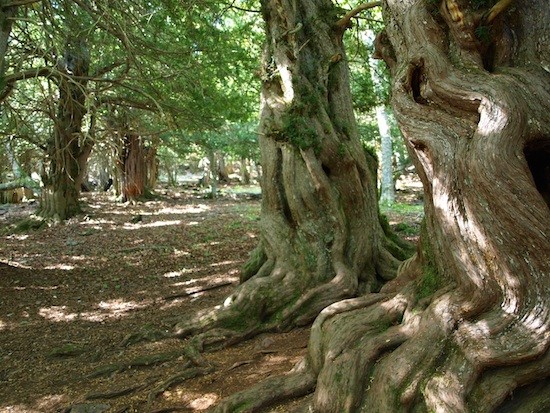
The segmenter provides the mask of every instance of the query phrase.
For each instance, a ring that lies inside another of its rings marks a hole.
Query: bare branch
[[[348,26],[352,18],[356,16],[365,10],[373,8],[381,5],[381,1],[376,1],[362,4],[350,11],[336,23],[337,27],[344,29],[348,28]]]

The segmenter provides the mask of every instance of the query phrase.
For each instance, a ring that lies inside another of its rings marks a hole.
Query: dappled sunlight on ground
[[[177,199],[170,198],[133,205],[114,204],[103,195],[85,194],[84,215],[73,218],[62,225],[53,225],[29,234],[0,236],[0,412],[65,411],[68,405],[82,402],[87,393],[119,389],[170,377],[181,370],[182,360],[149,368],[135,369],[92,380],[87,375],[106,364],[121,362],[121,357],[134,357],[182,350],[182,340],[146,341],[125,350],[119,346],[129,334],[140,333],[170,332],[176,322],[219,304],[238,282],[240,269],[256,243],[259,202]],[[197,411],[203,410],[221,398],[219,388],[209,391],[203,383],[200,388],[186,389],[190,407]],[[113,412],[124,406],[119,403],[134,403],[129,399],[106,400]],[[159,396],[159,406],[168,401],[164,396]],[[223,377],[217,385],[226,388]],[[179,387],[173,386],[166,391],[177,391]]]
[[[219,395],[212,393],[203,394],[186,391],[184,388],[171,391],[165,391],[161,396],[167,401],[176,404],[183,404],[189,408],[198,411],[203,411],[214,405],[220,399]]]
[[[204,411],[229,394],[255,384],[268,377],[287,373],[306,352],[309,329],[298,329],[288,333],[265,334],[235,346],[204,355],[207,365],[214,367],[211,373],[169,386],[156,397],[152,406],[146,404],[148,393],[165,380],[181,374],[187,360],[183,352],[189,342],[169,336],[175,324],[209,312],[222,304],[238,284],[241,269],[257,244],[260,202],[222,199],[207,200],[183,193],[170,192],[166,197],[156,201],[134,204],[116,204],[104,194],[85,194],[84,214],[64,224],[23,235],[0,236],[0,391],[0,412],[66,412],[71,405],[84,402],[91,393],[120,392],[139,385],[144,387],[117,397],[90,399],[90,403],[109,404],[109,411],[169,411],[174,406],[186,411]],[[175,359],[136,366],[133,361],[156,355],[177,353]],[[99,370],[120,364],[124,367],[93,376]],[[144,338],[130,343],[126,340],[134,335]],[[416,207],[409,213],[419,215]]]

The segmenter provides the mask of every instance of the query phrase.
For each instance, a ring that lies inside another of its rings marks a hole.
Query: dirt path
[[[85,213],[65,224],[30,233],[0,237],[0,412],[69,412],[73,413],[202,411],[226,396],[268,377],[289,371],[306,351],[308,328],[283,334],[262,335],[239,345],[207,354],[199,363],[191,363],[183,340],[159,338],[159,333],[171,331],[173,325],[200,310],[220,304],[237,283],[240,269],[257,242],[260,205],[258,200],[219,199],[215,201],[201,199],[185,193],[167,192],[161,199],[132,206],[113,203],[104,195],[86,195]],[[29,213],[29,207],[18,206],[0,216],[0,227]],[[132,343],[135,333],[147,336],[149,340]],[[275,411],[287,411],[283,405]]]

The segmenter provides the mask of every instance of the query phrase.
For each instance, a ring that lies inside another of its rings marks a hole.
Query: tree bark
[[[311,323],[323,308],[342,299],[379,289],[383,282],[394,277],[399,263],[406,255],[402,248],[387,236],[378,216],[375,160],[362,149],[353,112],[346,58],[342,43],[343,28],[337,25],[337,12],[330,1],[305,0],[297,2],[263,0],[262,7],[267,36],[262,73],[261,119],[259,127],[262,173],[261,241],[243,270],[242,283],[220,308],[193,321],[179,323],[176,333],[181,336],[216,328],[236,340],[265,330],[282,330]]]
[[[154,189],[156,185],[158,180],[159,170],[159,160],[157,156],[157,150],[159,143],[159,139],[154,137],[152,142],[149,146],[144,149],[145,151],[146,181],[145,183],[146,189],[150,190]]]
[[[146,170],[146,164],[143,145],[140,137],[137,133],[130,131],[121,131],[120,133],[123,137],[121,151],[119,160],[121,176],[121,192],[123,202],[130,201],[134,201],[143,196],[145,192]]]
[[[87,94],[86,83],[81,77],[87,76],[89,65],[89,55],[84,42],[77,39],[74,44],[68,45],[63,58],[59,60],[58,69],[61,73],[58,80],[59,84],[59,99],[57,113],[54,122],[54,135],[48,146],[48,152],[49,170],[43,176],[44,187],[42,193],[40,215],[47,218],[54,217],[63,221],[78,213],[80,209],[78,202],[79,193],[87,159],[91,151],[92,143],[82,135],[82,121],[86,113],[85,103]]]
[[[446,0],[438,2],[411,0],[384,0],[385,30],[378,38],[378,55],[384,58],[392,72],[392,105],[423,185],[426,217],[416,255],[402,264],[395,279],[386,284],[380,292],[338,302],[324,309],[313,324],[307,359],[302,363],[301,378],[314,377],[310,390],[314,397],[296,410],[302,412],[544,412],[549,410],[550,340],[550,215],[548,170],[550,163],[550,88],[549,9],[546,0],[526,0],[508,12],[509,0],[500,0],[493,8],[475,9],[470,1]],[[214,411],[260,411],[246,408],[247,403],[267,405],[277,394],[263,397],[262,384],[238,395],[240,410],[231,407],[235,397],[221,403]],[[478,39],[488,29],[489,38]]]
[[[4,7],[4,1],[0,0],[0,104],[9,93],[10,87],[8,87],[5,81],[6,69],[7,65],[6,62],[6,58],[12,26],[12,18],[16,15],[17,7],[12,6],[10,7]]]

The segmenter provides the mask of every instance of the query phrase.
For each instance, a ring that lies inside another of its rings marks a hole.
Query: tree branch
[[[344,29],[348,28],[348,26],[352,18],[356,16],[365,10],[376,7],[381,5],[381,1],[376,1],[362,4],[350,11],[336,23],[337,27]]]
[[[7,85],[10,85],[18,81],[28,79],[39,77],[46,77],[55,73],[51,68],[43,67],[44,68],[30,69],[26,70],[12,74],[6,75],[4,80]]]
[[[8,3],[2,6],[3,9],[7,8],[14,7],[22,6],[31,4],[36,3],[42,2],[42,0],[15,0],[13,1]]]
[[[512,4],[513,0],[500,0],[490,9],[486,15],[485,20],[486,23],[491,23],[499,14],[503,12]]]

